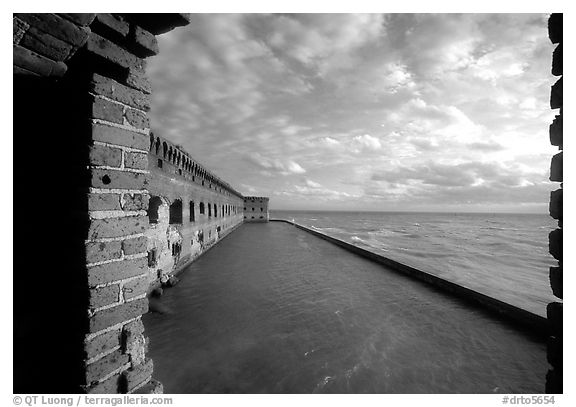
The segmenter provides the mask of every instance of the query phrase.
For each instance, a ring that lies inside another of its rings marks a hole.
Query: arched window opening
[[[192,201],[190,201],[189,204],[189,212],[190,210],[189,218],[190,222],[195,222],[195,214],[194,210],[195,210],[194,206],[194,202]]]
[[[214,217],[218,217],[218,213],[217,206],[218,205],[214,204]]]
[[[180,200],[176,200],[170,205],[169,212],[169,224],[182,224],[182,201]]]
[[[147,213],[149,219],[149,223],[152,224],[158,223],[158,217],[159,207],[161,206],[162,202],[161,198],[156,196],[152,196],[149,201],[149,203]]]
[[[152,152],[154,145],[154,141],[155,141],[153,133],[150,133],[150,142],[149,151]]]
[[[200,202],[199,205],[199,213],[201,214],[205,214],[205,204],[202,202]]]
[[[168,153],[168,147],[166,142],[163,142],[163,156],[166,160]]]
[[[157,137],[155,147],[155,154],[158,155],[159,153],[160,145],[160,141]]]
[[[211,217],[212,215],[212,206],[209,202],[208,204],[208,217]]]

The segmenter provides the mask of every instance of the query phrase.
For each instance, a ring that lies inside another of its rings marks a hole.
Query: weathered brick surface
[[[100,145],[94,145],[90,147],[90,152],[89,156],[90,160],[90,164],[95,165],[101,166],[120,167],[122,160],[122,151],[118,148]]]
[[[60,77],[66,72],[67,66],[62,62],[56,62],[18,45],[13,45],[13,62],[15,65],[42,76],[49,77]]]
[[[123,378],[120,373],[119,373],[112,376],[106,380],[102,382],[95,384],[86,388],[86,393],[91,394],[110,394],[121,393],[120,382]]]
[[[47,57],[50,59],[57,61],[62,61],[66,59],[73,49],[72,45],[34,27],[31,27],[24,35],[20,43],[23,46],[30,49],[39,54]]]
[[[123,372],[126,379],[127,391],[132,391],[136,387],[151,377],[153,370],[153,363],[151,358],[144,363],[137,366],[129,369]]]
[[[79,25],[84,26],[89,25],[94,19],[96,15],[97,14],[91,13],[59,13],[57,14]]]
[[[152,91],[152,88],[143,70],[135,68],[131,68],[126,79],[126,84],[131,87],[141,91],[149,95]]]
[[[563,215],[563,189],[559,189],[551,192],[550,195],[549,212],[551,217],[555,219],[562,219]]]
[[[563,234],[562,229],[557,229],[549,233],[549,251],[557,260],[562,261],[563,251]]]
[[[122,248],[125,255],[129,255],[146,252],[148,238],[145,236],[141,236],[139,237],[133,238],[122,241]]]
[[[108,308],[97,312],[90,318],[89,325],[90,332],[97,332],[106,328],[120,323],[127,320],[140,316],[148,311],[148,300],[144,298],[125,303],[112,308]]]
[[[563,182],[563,153],[561,152],[555,155],[554,155],[551,161],[550,176],[550,181]]]
[[[150,284],[150,279],[148,275],[146,275],[129,281],[124,284],[123,291],[124,298],[127,300],[134,298],[146,293],[147,290]]]
[[[118,124],[123,124],[123,116],[124,106],[120,104],[100,98],[94,98],[90,101],[91,103],[91,117],[111,122]]]
[[[112,144],[140,149],[146,151],[149,144],[149,136],[120,128],[97,123],[92,124],[92,137],[94,141],[99,141]]]
[[[549,275],[550,283],[553,294],[557,297],[561,299],[563,298],[563,274],[562,267],[550,267],[549,271]]]
[[[120,288],[119,284],[114,284],[108,286],[92,289],[90,290],[89,301],[89,306],[92,308],[98,308],[118,302],[120,297]]]
[[[145,362],[145,355],[147,350],[146,345],[146,340],[143,334],[144,328],[140,319],[139,319],[129,324],[125,325],[122,331],[122,348],[124,352],[129,355],[132,367],[141,364]]]
[[[125,236],[140,233],[144,233],[148,227],[148,218],[145,216],[129,216],[127,217],[117,218],[97,219],[91,220],[88,233],[88,239],[94,239]]]
[[[141,129],[148,129],[150,126],[149,118],[146,114],[140,111],[132,109],[127,109],[125,112],[125,117],[128,124],[134,127]]]
[[[97,94],[105,96],[109,98],[144,111],[150,110],[150,100],[148,96],[142,92],[119,83],[109,78],[107,78],[98,74],[94,74],[91,84],[91,91]]]
[[[134,335],[143,334],[144,332],[144,325],[141,319],[137,319],[137,320],[131,322],[123,326],[122,331],[123,338],[126,338],[127,336]],[[122,346],[125,346],[125,342],[124,345]]]
[[[162,394],[163,392],[163,385],[158,381],[154,379],[151,379],[148,383],[132,393],[137,394]]]
[[[86,368],[86,381],[89,383],[98,380],[129,362],[129,359],[127,355],[122,354],[120,350],[117,350],[106,356],[90,364]]]
[[[148,168],[148,154],[144,153],[132,152],[126,152],[125,157],[125,168],[140,169],[144,170]]]
[[[143,29],[139,26],[133,24],[131,27],[129,39],[133,42],[134,46],[134,52],[138,55],[142,57],[147,57],[152,56],[158,54],[159,50],[157,41],[155,35]]]
[[[137,193],[131,194],[123,194],[123,200],[122,209],[126,211],[148,210],[149,201],[149,195],[141,194]]]
[[[148,174],[111,170],[113,169],[92,169],[92,186],[97,188],[120,189],[145,189],[148,184]]]
[[[15,17],[13,19],[13,44],[19,44],[20,41],[24,35],[24,33],[28,30],[30,26],[25,22]]]
[[[92,193],[88,193],[88,209],[93,211],[112,210],[121,210],[120,201],[120,194],[105,193],[101,194]]]
[[[73,45],[78,46],[82,45],[86,40],[90,32],[90,30],[84,27],[80,27],[69,20],[55,14],[43,13],[17,13],[16,16],[31,25],[56,37]]]
[[[120,38],[125,37],[129,34],[130,25],[119,16],[115,16],[111,14],[101,13],[96,16],[96,18],[91,27],[92,31],[103,36],[109,37],[112,36],[116,36]]]
[[[143,69],[142,68],[144,64],[141,58],[139,58],[125,49],[115,44],[109,40],[95,33],[91,34],[86,43],[86,47],[87,51],[107,60],[122,67],[127,68],[134,67]]]
[[[144,274],[148,272],[147,261],[146,257],[137,259],[127,260],[105,264],[88,268],[88,282],[91,287],[101,284],[107,283]]]
[[[114,348],[120,346],[121,331],[118,329],[112,331],[106,332],[91,339],[86,341],[85,348],[87,360],[88,359],[92,358],[102,353],[109,351]]]
[[[113,241],[109,242],[92,242],[86,243],[86,263],[93,263],[115,259],[121,258],[122,254],[120,241]]]
[[[549,128],[550,140],[551,145],[562,147],[563,143],[563,115],[556,115],[555,118]]]
[[[548,304],[547,309],[547,317],[549,325],[549,329],[550,335],[557,337],[561,337],[563,332],[563,304],[558,302],[553,302]]]
[[[563,78],[561,78],[553,85],[552,85],[550,97],[550,105],[552,109],[561,108],[563,105]]]

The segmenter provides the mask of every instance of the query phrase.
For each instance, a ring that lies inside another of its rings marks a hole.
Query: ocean
[[[158,301],[166,313],[147,313],[143,318],[149,338],[149,356],[154,360],[154,377],[162,383],[167,393],[543,393],[547,369],[546,343],[454,297],[393,271],[283,222],[243,224],[184,270],[176,287],[166,290]],[[392,254],[394,247],[405,248],[398,260],[412,262],[429,271],[433,268],[469,285],[475,283],[492,294],[529,304],[545,302],[547,288],[544,237],[533,236],[541,243],[540,256],[535,256],[534,241],[508,231],[508,237],[494,237],[514,225],[522,224],[528,232],[538,224],[528,217],[499,216],[407,214],[286,213],[286,216],[330,231],[336,236]],[[501,290],[491,275],[497,275],[509,288]],[[514,238],[513,244],[502,243]],[[541,227],[548,220],[541,218]]]
[[[546,316],[546,305],[555,299],[549,286],[549,267],[558,264],[548,252],[548,233],[556,227],[556,221],[546,214],[470,213],[361,212],[293,211],[275,211],[270,212],[270,218],[288,219],[313,228],[332,236],[405,264],[441,277],[542,316]]]

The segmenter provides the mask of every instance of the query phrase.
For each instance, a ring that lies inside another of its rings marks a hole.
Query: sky
[[[549,108],[549,91],[556,78],[550,74],[553,46],[547,38],[546,14],[195,14],[190,25],[159,36],[160,55],[149,59],[147,70],[153,86],[151,120],[153,131],[184,147],[193,157],[245,195],[269,196],[271,209],[387,211],[530,212],[547,213],[549,193],[559,185],[548,181],[550,158],[559,150],[549,144],[548,127],[557,112]]]

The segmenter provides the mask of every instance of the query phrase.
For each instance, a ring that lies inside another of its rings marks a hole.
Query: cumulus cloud
[[[547,104],[552,80],[548,75],[552,47],[546,36],[546,14],[194,14],[190,25],[159,37],[160,55],[150,59],[148,70],[154,88],[151,116],[154,131],[173,140],[232,184],[263,194],[278,194],[278,205],[314,195],[334,205],[348,203],[347,208],[378,209],[397,209],[404,198],[432,204],[494,199],[504,196],[507,185],[514,203],[539,201],[544,209],[549,194],[536,198],[545,188],[541,176],[548,170],[549,158],[555,152],[544,135],[554,115]],[[391,206],[383,208],[381,202],[389,202]]]

